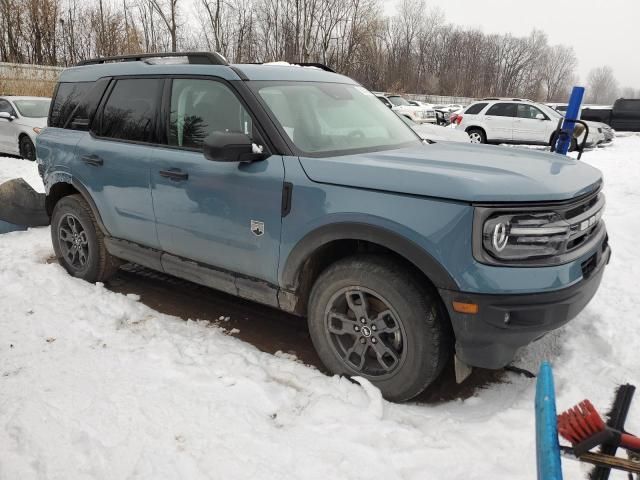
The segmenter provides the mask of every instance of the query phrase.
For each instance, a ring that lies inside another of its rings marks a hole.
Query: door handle
[[[160,170],[159,173],[161,177],[167,178],[174,181],[183,181],[188,179],[188,173],[183,171],[179,169],[170,169],[168,170]]]
[[[96,166],[101,166],[104,164],[104,160],[100,157],[96,155],[92,154],[88,155],[82,155],[81,160],[85,163],[89,165]]]

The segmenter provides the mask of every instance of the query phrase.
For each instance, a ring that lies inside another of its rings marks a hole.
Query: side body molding
[[[306,259],[322,246],[330,242],[338,240],[357,240],[371,242],[382,246],[399,254],[418,268],[439,288],[458,289],[458,286],[451,276],[429,253],[412,241],[385,228],[363,223],[349,222],[324,225],[309,233],[298,242],[289,255],[285,263],[281,276],[282,286],[287,290],[295,292],[299,287],[298,280]]]

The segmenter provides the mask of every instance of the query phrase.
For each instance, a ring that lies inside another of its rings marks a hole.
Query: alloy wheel
[[[71,214],[66,214],[61,218],[58,228],[58,235],[61,252],[67,264],[76,271],[80,271],[86,268],[89,256],[89,247],[87,234],[77,217]]]
[[[475,143],[477,144],[482,143],[482,137],[480,133],[478,132],[471,132],[470,134],[469,132],[470,142],[471,143]]]
[[[325,332],[335,353],[353,370],[362,375],[379,378],[389,376],[403,363],[406,356],[406,336],[404,327],[398,315],[386,300],[379,294],[363,287],[347,287],[337,292],[331,299],[325,314]]]

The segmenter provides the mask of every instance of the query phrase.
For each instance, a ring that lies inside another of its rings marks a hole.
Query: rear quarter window
[[[479,114],[487,105],[487,103],[476,103],[478,104],[474,104],[470,105],[464,113],[467,114]]]
[[[49,117],[48,125],[51,127],[63,128],[70,115],[78,105],[80,101],[92,86],[94,82],[61,82],[58,85],[54,101],[53,101]]]

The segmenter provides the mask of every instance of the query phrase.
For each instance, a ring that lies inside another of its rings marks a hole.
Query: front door
[[[277,272],[281,226],[281,209],[284,174],[283,158],[274,154],[263,161],[250,163],[207,161],[202,152],[203,141],[212,131],[233,131],[246,133],[257,143],[261,144],[252,117],[228,84],[216,80],[175,78],[171,81],[170,96],[165,148],[159,147],[154,150],[151,174],[152,192],[159,241],[162,250],[170,254],[220,269],[277,284]]]
[[[550,142],[551,132],[554,128],[553,123],[540,109],[532,105],[526,104],[517,104],[517,110],[516,117],[514,121],[513,136],[513,140],[519,143],[526,143],[537,144],[542,143],[546,144]]]
[[[485,121],[484,123],[486,132],[487,140],[491,142],[502,141],[511,141],[513,137],[513,123],[516,111],[516,104],[512,103],[506,103],[500,102],[493,105],[488,109],[484,116]]]
[[[150,163],[153,150],[150,143],[155,143],[155,122],[162,96],[163,80],[154,78],[118,79],[107,93],[106,103],[99,110],[92,124],[92,133],[84,134],[77,146],[72,172],[75,178],[86,187],[97,206],[104,224],[111,236],[154,248],[158,246],[150,187]]]
[[[15,120],[12,121],[4,118],[0,118],[0,152],[5,153],[18,153],[18,144],[16,132],[16,128],[14,124]],[[16,113],[9,101],[0,98],[0,112],[5,112],[15,117]]]

